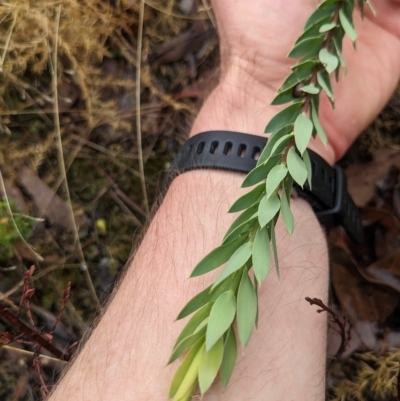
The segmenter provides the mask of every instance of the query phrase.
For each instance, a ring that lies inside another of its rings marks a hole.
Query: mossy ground
[[[68,281],[72,281],[72,289],[59,332],[55,332],[55,341],[62,348],[79,339],[96,316],[96,306],[81,268],[84,259],[99,299],[103,302],[111,292],[115,279],[131,255],[133,245],[142,233],[148,212],[157,197],[160,182],[176,149],[186,136],[204,94],[203,88],[190,98],[178,95],[191,85],[205,82],[216,70],[218,61],[217,43],[212,34],[200,44],[192,34],[193,43],[172,59],[149,63],[150,56],[159,54],[161,44],[170,41],[199,23],[206,26],[210,11],[205,9],[201,1],[154,0],[147,2],[141,16],[139,0],[63,0],[52,2],[41,0],[5,0],[0,6],[0,165],[3,178],[17,200],[13,205],[14,210],[30,216],[40,216],[37,194],[23,184],[22,167],[27,168],[64,201],[60,214],[67,213],[70,204],[79,224],[76,235],[81,243],[83,258],[79,253],[72,230],[62,226],[57,217],[38,224],[28,241],[44,259],[40,263],[16,237],[9,238],[0,256],[0,297],[12,310],[19,301],[21,280],[30,264],[37,265],[32,284],[37,289],[32,302],[38,307],[33,313],[38,325],[46,330],[46,319],[56,316],[60,306],[60,296]],[[2,349],[0,369],[0,400],[28,400],[41,398],[42,392],[36,389],[38,376],[29,369],[30,360],[18,352]],[[374,135],[364,136],[362,142],[365,147],[398,143],[398,95],[370,130]],[[139,173],[137,117],[141,118],[144,176]],[[44,377],[50,383],[59,370],[51,361],[44,368]],[[138,33],[143,25],[142,53],[139,60],[137,51]],[[70,200],[63,185],[65,178],[60,159],[63,154]],[[188,59],[195,59],[196,77],[189,73]],[[137,67],[141,68],[139,103],[136,91],[138,86]],[[142,181],[146,183],[147,205],[142,188]],[[184,4],[193,6],[193,10],[187,14]],[[18,399],[17,388],[26,387]],[[0,323],[0,331],[11,329]]]

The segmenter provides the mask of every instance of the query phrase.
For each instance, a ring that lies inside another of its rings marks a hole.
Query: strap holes
[[[201,154],[203,152],[204,148],[205,142],[202,142],[198,145],[196,153],[199,154]]]
[[[218,141],[213,141],[210,147],[210,152],[211,154],[215,154],[216,150],[217,151],[219,143]]]
[[[233,146],[231,142],[227,142],[224,147],[223,154],[226,155],[230,155],[232,152],[232,148]]]
[[[238,152],[238,156],[242,158],[245,157],[246,153],[247,146],[243,144],[242,143],[239,147]]]
[[[253,150],[252,155],[252,159],[254,160],[258,160],[261,152],[261,149],[259,147],[255,147]]]

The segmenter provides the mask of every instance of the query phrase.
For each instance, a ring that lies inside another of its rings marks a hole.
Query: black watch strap
[[[187,140],[177,154],[164,180],[163,186],[168,187],[171,182],[177,175],[187,171],[198,169],[220,169],[248,174],[256,165],[257,159],[267,142],[267,138],[259,136],[227,131],[209,131],[194,136]],[[342,225],[354,242],[362,242],[362,224],[359,212],[348,192],[346,180],[343,170],[339,166],[332,167],[315,152],[308,149],[312,166],[312,190],[306,183],[303,190],[295,183],[295,188],[298,195],[309,201],[321,223],[328,228],[334,225]]]

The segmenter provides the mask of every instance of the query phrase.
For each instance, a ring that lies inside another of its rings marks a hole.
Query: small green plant
[[[4,201],[0,201],[0,260],[6,260],[13,256],[13,245],[21,241],[21,236],[26,239],[31,235],[33,228],[37,223],[37,220],[19,213],[14,213],[10,216],[7,205]],[[10,207],[12,208],[12,202],[9,200]]]
[[[276,220],[281,216],[288,233],[292,235],[294,228],[294,218],[290,208],[290,197],[294,182],[303,187],[306,182],[311,185],[312,169],[307,147],[311,138],[318,137],[327,146],[327,138],[319,118],[319,96],[324,91],[334,107],[334,96],[331,83],[331,73],[338,81],[341,69],[345,71],[346,65],[342,55],[342,43],[346,34],[354,44],[357,36],[352,19],[356,0],[324,0],[308,20],[303,32],[294,45],[288,56],[299,60],[291,69],[291,73],[282,85],[272,103],[274,105],[290,104],[271,119],[264,132],[272,134],[255,167],[244,179],[242,187],[254,187],[251,191],[241,197],[231,206],[229,213],[241,212],[225,235],[220,246],[203,258],[193,270],[191,277],[203,275],[226,263],[225,267],[215,282],[188,302],[179,314],[178,319],[193,315],[182,331],[175,343],[169,363],[186,354],[172,381],[169,397],[176,401],[188,401],[199,386],[201,394],[206,393],[219,373],[223,387],[227,386],[236,362],[237,351],[236,326],[240,344],[245,348],[258,321],[258,289],[270,270],[272,252],[278,276],[279,267],[275,233]],[[363,14],[365,4],[370,5],[368,0],[357,0],[358,9]],[[250,274],[251,268],[254,274],[254,281]]]

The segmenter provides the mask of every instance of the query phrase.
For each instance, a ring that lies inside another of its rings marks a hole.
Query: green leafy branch
[[[172,381],[169,397],[176,401],[188,401],[199,386],[202,395],[208,390],[219,373],[223,388],[227,386],[236,363],[237,345],[235,322],[241,346],[246,346],[258,321],[258,289],[270,270],[272,252],[278,276],[279,267],[275,231],[277,221],[280,215],[288,233],[292,235],[295,224],[290,207],[290,197],[294,182],[301,187],[308,184],[311,188],[312,166],[307,149],[310,139],[318,137],[326,147],[328,140],[319,119],[319,99],[321,92],[325,93],[334,107],[334,96],[331,83],[331,73],[338,81],[341,70],[346,71],[346,64],[342,54],[342,43],[346,34],[354,44],[357,37],[353,21],[355,0],[324,0],[308,20],[303,31],[287,57],[299,59],[277,93],[272,105],[290,104],[271,119],[264,133],[272,133],[258,160],[257,165],[244,179],[242,187],[255,187],[237,200],[230,209],[230,213],[241,212],[226,233],[221,245],[204,257],[193,270],[191,277],[203,275],[227,263],[215,282],[188,302],[178,316],[178,320],[193,314],[176,341],[169,363],[186,354]],[[365,3],[371,7],[368,0],[357,0],[358,8],[363,16]],[[252,268],[254,279],[249,275]]]

